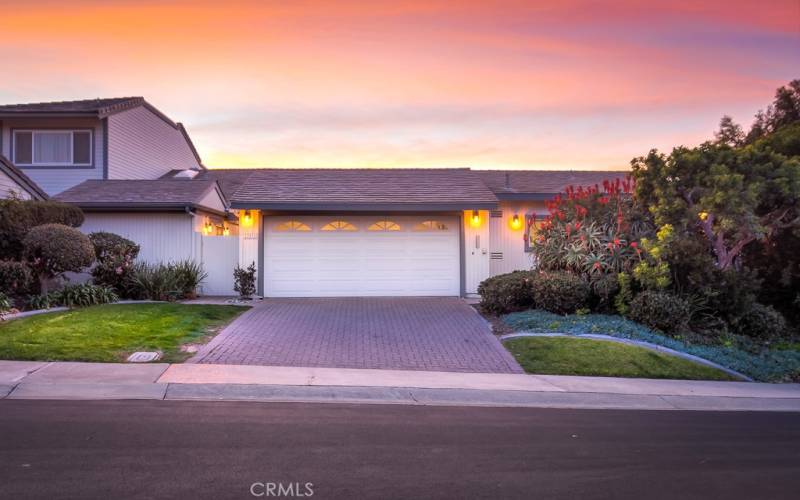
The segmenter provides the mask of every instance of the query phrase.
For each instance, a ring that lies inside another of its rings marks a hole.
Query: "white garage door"
[[[454,217],[426,216],[274,216],[265,218],[264,295],[274,297],[366,296],[456,296],[460,294],[459,235],[458,219]]]

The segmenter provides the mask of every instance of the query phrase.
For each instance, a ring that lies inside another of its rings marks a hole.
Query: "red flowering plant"
[[[633,195],[634,179],[628,178],[623,180],[619,179],[588,187],[568,187],[564,195],[558,195],[547,203],[549,215],[538,225],[538,229],[531,234],[531,244],[541,269],[566,270],[579,274],[598,275],[628,271],[642,258],[640,240],[654,230],[647,211],[638,205]]]

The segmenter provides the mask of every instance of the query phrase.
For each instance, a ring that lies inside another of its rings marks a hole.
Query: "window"
[[[311,227],[306,224],[295,220],[290,220],[281,223],[276,226],[276,231],[284,232],[293,231],[311,231]]]
[[[384,221],[379,221],[374,223],[368,227],[368,231],[400,231],[401,227],[396,223],[392,221],[386,220],[382,220]]]
[[[322,226],[321,229],[323,231],[357,231],[356,226],[346,221],[336,220]]]
[[[92,134],[90,130],[15,130],[13,136],[14,162],[17,166],[90,166],[92,162]]]
[[[414,227],[414,231],[435,231],[440,230],[444,231],[448,230],[447,225],[439,221],[429,220],[430,221],[425,221],[418,224]]]

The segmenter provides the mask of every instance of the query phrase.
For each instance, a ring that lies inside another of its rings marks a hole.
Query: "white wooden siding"
[[[191,259],[198,260],[200,256],[193,226],[193,216],[183,213],[85,213],[85,223],[79,228],[86,234],[98,231],[105,231],[114,233],[129,239],[140,245],[139,260],[154,263]]]
[[[4,172],[0,170],[0,199],[10,198],[12,194],[21,199],[30,199],[31,195],[21,186]]]
[[[501,202],[497,213],[502,213],[501,217],[490,217],[489,221],[490,235],[490,276],[507,273],[517,270],[527,270],[533,267],[533,254],[524,252],[525,214],[537,214],[540,219],[548,213],[543,202]],[[514,214],[518,214],[522,222],[522,226],[519,230],[511,227],[510,222]]]
[[[261,213],[257,210],[251,210],[252,223],[248,226],[244,226],[244,211],[240,211],[236,212],[240,222],[239,231],[239,267],[246,268],[255,262],[257,272],[256,276],[258,276],[259,256],[258,252],[259,248],[261,221]]]
[[[209,236],[199,235],[201,261],[207,274],[206,278],[201,285],[200,294],[205,295],[215,295],[228,296],[237,294],[233,289],[233,270],[238,262],[239,254],[239,241],[237,237]]]
[[[87,213],[85,222],[80,229],[86,234],[99,231],[111,232],[129,239],[140,245],[140,252],[137,260],[155,264],[185,260],[193,260],[202,264],[208,275],[199,292],[205,295],[233,295],[233,270],[239,258],[239,242],[237,236],[205,236],[193,229],[203,217],[177,213]]]
[[[88,179],[103,179],[104,154],[103,147],[103,129],[101,120],[92,118],[3,118],[0,133],[2,137],[2,153],[13,163],[11,152],[12,146],[12,129],[37,129],[58,128],[93,129],[93,165],[89,168],[79,167],[30,168],[18,167],[35,182],[48,194],[52,196],[61,192]]]
[[[165,121],[145,107],[141,106],[108,117],[108,129],[109,179],[155,179],[173,169],[197,168],[199,165],[190,147],[181,131]]]
[[[478,285],[490,275],[489,256],[490,235],[489,228],[489,212],[484,210],[479,211],[481,222],[476,228],[471,222],[473,212],[469,210],[463,213],[464,234],[465,288],[465,294],[470,295],[477,294]]]

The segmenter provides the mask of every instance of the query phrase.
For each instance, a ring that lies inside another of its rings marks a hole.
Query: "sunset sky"
[[[3,51],[0,103],[10,103],[141,95],[172,118],[185,124],[207,167],[277,166],[286,167],[423,167],[625,169],[632,157],[681,144],[694,145],[711,136],[724,113],[749,126],[753,114],[771,101],[775,88],[800,75],[800,0],[554,1],[451,1],[413,0],[209,2],[151,1],[0,1],[0,35]]]

